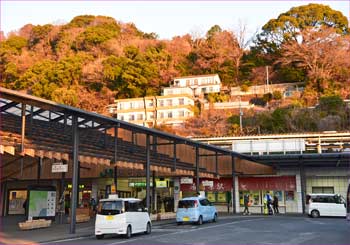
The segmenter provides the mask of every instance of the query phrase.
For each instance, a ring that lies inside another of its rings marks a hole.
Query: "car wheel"
[[[199,216],[197,223],[198,225],[202,225],[203,224],[203,220],[202,216]]]
[[[102,235],[96,235],[96,239],[98,239],[99,240],[104,238],[104,237],[103,233]]]
[[[182,225],[182,222],[177,222],[177,225]]]
[[[127,228],[127,230],[125,236],[127,239],[131,238],[132,230],[130,224]]]
[[[318,210],[313,210],[311,213],[311,217],[316,218],[317,218],[321,215],[320,214]]]
[[[215,213],[214,215],[213,222],[217,222],[218,218],[217,214]]]
[[[149,221],[147,224],[147,225],[146,229],[145,234],[150,234],[151,232],[151,225]]]

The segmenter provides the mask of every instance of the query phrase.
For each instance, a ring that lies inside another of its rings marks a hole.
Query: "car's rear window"
[[[123,205],[122,201],[104,201],[99,203],[98,212],[98,214],[105,215],[114,215],[122,213]]]
[[[195,200],[180,200],[178,206],[178,208],[193,208],[195,205]]]

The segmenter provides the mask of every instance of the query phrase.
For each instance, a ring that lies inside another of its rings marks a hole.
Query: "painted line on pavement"
[[[225,226],[233,224],[247,222],[259,220],[263,219],[265,218],[256,218],[258,219],[243,220],[239,221],[235,221],[227,223],[215,225],[203,227],[195,229],[191,229],[183,231],[178,231],[171,233],[164,234],[150,237],[151,239],[156,238],[173,235],[185,233],[202,230],[209,229],[211,229],[217,227]],[[129,243],[134,241],[143,240],[146,238],[144,237],[140,237],[140,238],[124,240],[122,241],[112,243],[108,243],[108,245],[112,245],[125,243]]]
[[[156,236],[152,236],[152,238],[155,237],[155,238],[160,237],[167,235],[176,234],[186,233],[188,232],[206,229],[214,227],[218,227],[230,224],[231,224],[250,221],[263,219],[264,218],[260,218],[256,219],[244,220],[230,222],[228,223],[215,225],[213,226],[209,226],[198,228],[197,227],[199,226],[194,226],[198,229],[193,229],[187,230],[189,229],[183,229],[179,230],[175,228],[176,229],[171,230],[172,229],[164,229],[158,228],[152,229],[155,231],[169,231],[167,230],[176,231],[174,232],[169,234],[169,233]],[[57,240],[44,242],[40,242],[37,244],[42,244],[61,243],[71,241],[80,240],[88,238],[93,238],[96,236],[92,235],[90,236],[86,236],[71,238]],[[117,242],[108,244],[111,245],[125,243],[132,241],[136,241],[144,238],[145,237],[142,238],[130,239]],[[223,220],[228,219],[233,217],[227,216],[225,216],[220,219]],[[255,218],[253,217],[255,216],[251,216],[248,218]],[[154,225],[157,226],[157,227],[162,225]],[[259,217],[258,215],[254,217]]]
[[[77,237],[64,239],[51,241],[45,242],[40,242],[36,244],[46,244],[59,243],[71,241],[80,240],[88,238],[96,237],[93,235],[90,236],[87,236]]]

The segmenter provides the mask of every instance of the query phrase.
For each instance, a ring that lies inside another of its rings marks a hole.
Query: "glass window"
[[[137,120],[143,120],[143,114],[137,114]]]
[[[149,105],[151,108],[153,106],[153,102],[149,102],[148,106]]]
[[[194,205],[198,202],[195,200],[180,200],[178,204],[178,208],[192,208],[196,206]]]
[[[200,200],[200,204],[203,206],[210,206],[210,202],[206,199],[202,199],[204,200]]]
[[[185,111],[181,110],[179,112],[179,117],[184,117],[184,112]]]
[[[24,204],[27,198],[27,190],[11,190],[9,193],[9,201],[8,214],[25,214],[25,211]]]
[[[125,211],[130,212],[140,212],[144,211],[144,208],[141,202],[137,201],[126,201],[125,204]]]
[[[119,214],[121,213],[123,209],[123,205],[122,201],[103,201],[105,202],[100,202],[98,208],[98,213],[102,215],[114,215]]]
[[[135,116],[132,114],[130,114],[129,117],[129,121],[131,121],[135,120]]]
[[[179,105],[184,105],[184,98],[179,98]]]
[[[319,193],[330,194],[334,194],[334,187],[312,187],[312,193]]]
[[[249,196],[249,201],[251,204],[252,205],[260,205],[260,191],[240,191],[239,194],[240,202],[240,206],[244,206],[244,195],[248,194]]]
[[[162,107],[164,106],[164,100],[160,100],[159,102],[159,106]]]
[[[173,113],[172,112],[168,112],[168,118],[172,118],[173,117]]]
[[[164,118],[164,113],[162,112],[160,112],[159,115],[160,118]]]
[[[227,202],[227,197],[226,192],[218,192],[217,197],[217,201],[220,202]]]
[[[216,196],[214,192],[207,192],[206,195],[210,202],[215,202],[216,200]]]
[[[167,106],[172,106],[172,99],[167,99]]]

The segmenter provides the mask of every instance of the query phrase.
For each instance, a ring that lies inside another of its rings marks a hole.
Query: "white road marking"
[[[47,244],[56,243],[60,243],[70,241],[80,240],[88,238],[91,238],[95,236],[87,236],[83,237],[79,237],[64,239],[47,242],[42,242],[37,244]]]
[[[226,226],[232,224],[247,222],[259,220],[263,219],[265,218],[260,218],[256,219],[244,220],[239,221],[235,221],[223,224],[214,225],[210,226],[202,227],[195,229],[190,229],[179,231],[174,232],[169,234],[170,233],[154,236],[152,236],[152,239],[155,239],[161,237],[179,234],[197,231],[201,230],[210,229],[217,227]],[[134,239],[130,239],[116,242],[112,243],[108,243],[108,245],[113,245],[117,244],[128,243],[140,240],[144,240],[146,238],[144,237],[139,237],[141,238]]]

